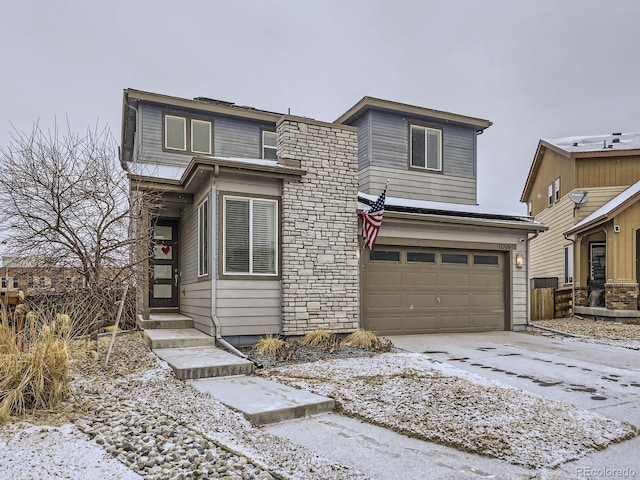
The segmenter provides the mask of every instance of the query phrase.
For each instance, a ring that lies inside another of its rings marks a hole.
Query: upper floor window
[[[252,275],[273,276],[278,275],[278,201],[273,199],[224,196],[223,231],[223,275]]]
[[[1,282],[1,288],[7,288],[8,286],[8,278],[6,277],[2,277]]]
[[[17,289],[19,284],[18,279],[18,277],[13,277],[13,288],[16,288]]]
[[[201,120],[166,114],[164,117],[164,149],[205,154],[211,154],[212,150],[212,122]]]
[[[553,185],[550,184],[548,187],[548,206],[554,205],[553,204]]]
[[[277,149],[277,137],[276,132],[272,131],[268,131],[264,130],[262,133],[262,159],[277,160],[277,155],[276,153]]]
[[[419,126],[411,125],[410,132],[410,163],[411,167],[422,168],[429,170],[442,171],[442,130]]]
[[[558,202],[560,199],[560,178],[557,178],[554,183],[554,192],[555,202]]]

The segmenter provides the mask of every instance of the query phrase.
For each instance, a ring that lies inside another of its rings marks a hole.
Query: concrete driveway
[[[440,361],[454,365],[459,368],[544,397],[572,404],[640,427],[640,352],[624,348],[588,343],[571,339],[542,337],[513,332],[485,332],[487,333],[415,335],[392,336],[388,337],[397,347],[408,351],[422,353]],[[565,465],[560,470],[572,475],[566,478],[593,478],[617,476],[622,478],[622,468],[634,472],[627,475],[640,478],[640,438],[635,438]]]

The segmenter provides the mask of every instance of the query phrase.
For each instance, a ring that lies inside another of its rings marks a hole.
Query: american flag
[[[362,210],[362,235],[365,245],[368,244],[372,252],[373,251],[376,240],[383,216],[387,185],[371,208],[366,212]]]

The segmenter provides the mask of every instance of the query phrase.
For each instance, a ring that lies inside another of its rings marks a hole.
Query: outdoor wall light
[[[516,257],[516,267],[518,268],[522,268],[524,265],[524,259],[523,255],[519,254]]]

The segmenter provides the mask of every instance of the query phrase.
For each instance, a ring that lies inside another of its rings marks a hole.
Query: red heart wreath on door
[[[167,255],[170,251],[171,247],[169,246],[163,246],[162,249],[163,254]]]

